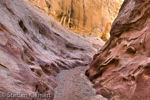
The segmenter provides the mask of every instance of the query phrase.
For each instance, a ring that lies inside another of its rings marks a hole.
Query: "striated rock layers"
[[[104,39],[102,40],[105,40],[109,38],[109,33],[111,26],[112,23],[114,19],[118,13],[120,7],[123,1],[124,0],[28,0],[30,1],[41,9],[49,15],[58,21],[63,25],[74,32],[80,34],[85,33],[85,35],[99,36],[100,37]]]
[[[109,40],[99,52],[99,53],[95,55],[89,69],[86,72],[86,74],[93,83],[97,93],[102,95],[110,100],[150,100],[150,44],[150,1],[148,0],[125,0],[121,8],[118,16],[115,20],[113,24],[110,32],[111,36]]]
[[[33,5],[29,1],[23,0],[0,0],[0,81],[0,100],[40,100],[40,99],[45,100],[52,100],[54,96],[54,89],[57,85],[57,81],[56,83],[55,77],[61,70],[68,69],[89,64],[92,56],[96,51],[90,42],[85,38],[70,31],[52,19],[46,14]],[[30,93],[41,94],[49,94],[52,96],[45,98],[34,98],[35,95]],[[22,98],[17,99],[16,93],[22,93]]]

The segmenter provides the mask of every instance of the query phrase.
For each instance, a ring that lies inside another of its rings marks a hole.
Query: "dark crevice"
[[[54,32],[54,34],[60,37],[62,37],[60,35]]]
[[[34,57],[31,56],[30,59],[30,61],[35,61]]]
[[[49,10],[51,7],[50,3],[46,1],[46,4]]]
[[[72,18],[74,13],[73,7],[74,3],[73,5],[73,0],[71,0],[71,11],[70,18]]]
[[[38,91],[39,93],[38,89],[39,85],[38,87],[38,83],[35,87],[35,91]]]
[[[5,4],[7,3],[4,3],[4,4],[9,12],[13,15],[15,15],[13,11]]]
[[[37,36],[34,35],[31,37],[34,42],[39,43],[41,42],[35,37]]]
[[[42,76],[42,74],[38,71],[36,73],[38,76]]]
[[[35,73],[36,73],[36,76],[37,74],[40,78],[42,75],[43,74],[39,71],[34,69],[35,68],[30,68],[31,71]]]
[[[0,64],[0,66],[2,66],[4,68],[9,69],[4,65]]]
[[[117,59],[113,58],[108,64],[107,62],[107,65],[102,65],[98,68],[100,68],[98,72],[98,73],[90,77],[91,81],[94,79],[99,78],[97,77],[102,76],[103,73],[107,71],[105,70],[107,70],[110,68],[109,64],[110,65],[114,66],[112,65],[117,66],[119,63],[119,59]],[[88,75],[88,74],[87,73],[87,75]]]
[[[20,20],[19,23],[19,25],[22,29],[24,33],[27,33],[28,31],[26,27],[24,25],[22,20]]]
[[[77,50],[80,49],[74,46],[72,45],[74,44],[68,44],[70,43],[66,44],[66,48],[74,50]]]
[[[64,69],[69,69],[69,67],[65,65],[62,64],[62,63],[55,61],[56,64],[60,67]]]
[[[84,27],[87,19],[85,13],[85,9],[84,0],[83,1],[83,15],[84,13],[83,17],[84,16],[83,21],[83,25]]]
[[[34,71],[34,69],[32,68],[30,68],[33,73]]]
[[[45,74],[49,76],[51,75],[50,66],[51,65],[46,64],[44,65],[40,65],[40,66]]]
[[[135,54],[136,52],[135,48],[133,47],[128,47],[126,51],[126,53],[131,54]]]
[[[30,47],[32,46],[28,46],[30,45],[25,41],[24,41],[26,45],[27,45],[29,49],[33,51],[34,50]]]
[[[27,60],[26,63],[29,65],[36,65],[30,61]]]
[[[57,67],[59,66],[57,66],[53,63],[51,63],[51,65],[56,72],[59,73],[60,71],[61,70]]]

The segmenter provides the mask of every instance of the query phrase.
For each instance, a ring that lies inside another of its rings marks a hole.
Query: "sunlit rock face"
[[[110,100],[150,100],[150,44],[150,1],[148,0],[125,0],[121,8],[118,16],[115,20],[113,24],[110,32],[111,36],[109,40],[107,42],[102,48],[94,57],[89,69],[86,72],[86,74],[93,83],[97,93],[102,95]]]
[[[111,26],[112,23],[114,19],[117,15],[120,7],[123,1],[121,0],[28,0],[30,1],[34,4],[36,5],[45,12],[52,17],[62,24],[64,26],[76,33],[85,35],[96,36],[100,37],[104,40],[106,40],[110,37],[109,33]]]
[[[86,38],[72,32],[67,29],[65,29],[62,25],[55,21],[42,11],[36,7],[28,1],[24,0],[0,0],[0,81],[0,100],[15,100],[44,100],[40,98],[35,99],[33,95],[29,97],[32,92],[38,94],[50,94],[51,97],[43,98],[47,100],[52,100],[54,96],[54,89],[57,85],[57,81],[56,83],[55,77],[60,71],[65,69],[69,69],[80,66],[88,65],[90,62],[93,54],[96,53],[96,50],[90,42]],[[24,97],[16,99],[16,96],[10,98],[10,93],[15,94],[19,93],[29,95]],[[4,93],[8,93],[8,96],[4,95]]]

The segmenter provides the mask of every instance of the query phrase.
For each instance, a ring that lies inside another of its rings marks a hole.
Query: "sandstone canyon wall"
[[[109,37],[109,33],[111,26],[112,23],[117,15],[123,0],[28,0],[30,1],[56,20],[69,29],[76,33],[87,35],[97,36],[102,38],[103,40],[107,40]]]
[[[86,74],[93,83],[97,93],[102,95],[110,100],[150,100],[150,44],[150,0],[124,0],[124,2],[122,6],[118,15],[113,24],[110,32],[111,36],[110,38],[104,46],[94,57],[89,69],[86,72]]]
[[[14,98],[5,98],[7,94],[5,93],[12,93],[14,94],[19,93],[26,94],[35,93],[46,94],[50,93],[52,97],[44,99],[48,100],[52,100],[54,96],[54,89],[57,85],[57,81],[56,83],[55,77],[61,70],[73,68],[75,67],[89,64],[91,60],[93,54],[96,53],[96,49],[94,49],[91,43],[85,38],[66,29],[61,25],[51,18],[28,1],[26,0],[0,0],[0,81],[0,100],[35,100],[35,98],[18,98],[20,99]],[[41,100],[41,97],[36,99]]]

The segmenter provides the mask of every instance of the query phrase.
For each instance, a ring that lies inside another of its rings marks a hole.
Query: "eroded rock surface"
[[[13,100],[17,97],[11,98],[6,98],[9,97],[3,94],[10,93],[15,94],[20,93],[29,95],[30,93],[51,94],[51,98],[43,98],[47,100],[52,100],[54,96],[54,89],[57,85],[55,77],[61,70],[75,68],[73,67],[81,66],[89,64],[92,56],[96,51],[91,42],[90,42],[85,38],[70,31],[55,21],[46,14],[29,2],[25,0],[0,0],[0,81],[0,100]],[[31,97],[27,96],[27,97],[16,99],[19,100],[35,100]],[[42,98],[36,98],[39,99],[44,99]]]
[[[63,25],[69,29],[76,33],[87,35],[98,36],[105,40],[109,38],[109,30],[110,32],[111,25],[118,13],[120,7],[123,1],[124,0],[28,0],[30,1],[41,9],[49,15],[58,21]]]
[[[121,8],[118,16],[115,20],[110,31],[111,35],[110,39],[94,57],[89,69],[86,72],[86,74],[89,78],[94,84],[94,86],[93,86],[97,91],[97,93],[102,95],[110,100],[150,100],[150,44],[150,1],[148,0],[124,0],[124,2]]]
[[[73,69],[68,70],[64,70],[62,71],[57,75],[56,79],[58,83],[58,86],[53,90],[55,91],[54,98],[53,100],[107,100],[107,99],[100,95],[96,95],[95,90],[92,86],[93,85],[85,75],[85,70],[89,67],[85,66],[79,66],[81,67],[77,67]]]

